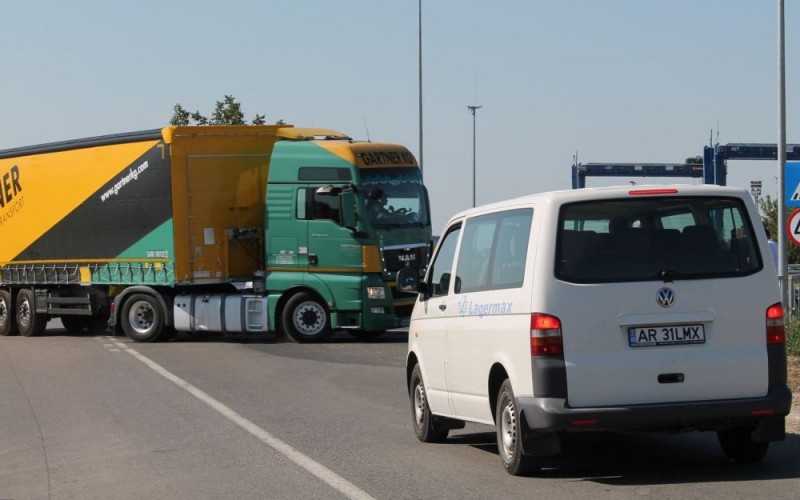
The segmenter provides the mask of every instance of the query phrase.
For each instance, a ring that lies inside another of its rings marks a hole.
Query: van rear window
[[[560,210],[556,254],[555,273],[557,278],[568,282],[585,283],[631,281],[699,279],[713,277],[731,277],[751,274],[761,269],[763,265],[747,211],[742,201],[737,198],[703,197],[670,197],[600,200],[566,204]]]

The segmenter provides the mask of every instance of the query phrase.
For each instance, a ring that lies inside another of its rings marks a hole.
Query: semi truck
[[[397,291],[396,272],[407,267],[425,270],[431,251],[429,201],[417,161],[408,149],[400,145],[355,141],[339,131],[279,125],[179,126],[0,150],[0,334],[34,336],[43,332],[49,319],[59,318],[68,332],[77,333],[110,327],[136,341],[147,342],[169,339],[178,332],[286,335],[298,343],[328,338],[334,330],[345,329],[360,338],[373,338],[385,330],[406,325],[416,297]]]

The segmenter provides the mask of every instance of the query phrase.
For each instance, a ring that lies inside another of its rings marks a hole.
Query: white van
[[[785,438],[784,419],[791,407],[791,393],[787,387],[785,335],[778,283],[760,217],[747,191],[735,187],[679,186],[597,188],[545,193],[463,211],[449,221],[422,284],[411,269],[401,271],[397,281],[404,291],[419,291],[408,334],[407,381],[416,436],[423,442],[444,441],[450,429],[463,427],[465,421],[495,425],[500,456],[507,471],[517,476],[539,470],[543,457],[561,452],[559,436],[564,432],[610,430],[665,431],[716,430],[725,456],[737,461],[758,461],[765,455],[769,442]]]

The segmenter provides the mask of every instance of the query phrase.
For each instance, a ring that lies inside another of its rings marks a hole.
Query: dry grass
[[[786,420],[786,431],[791,433],[800,434],[800,356],[789,356],[788,361],[788,384],[793,393],[793,400],[791,413]]]

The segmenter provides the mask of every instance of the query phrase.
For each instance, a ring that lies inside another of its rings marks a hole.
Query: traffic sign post
[[[796,246],[800,247],[800,207],[792,212],[787,220],[786,229],[786,233],[792,243]]]

